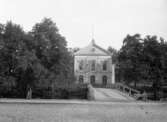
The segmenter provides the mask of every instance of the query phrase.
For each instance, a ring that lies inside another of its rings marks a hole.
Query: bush
[[[14,88],[8,89],[5,87],[0,87],[0,98],[18,98],[20,95],[20,93],[18,92],[19,91]]]
[[[72,84],[74,85],[64,86],[66,85],[62,86],[60,85],[56,87],[55,86],[54,93],[53,92],[51,88],[37,88],[33,89],[32,97],[34,98],[49,99],[53,99],[51,98],[58,99],[87,99],[87,85],[83,84],[82,85],[80,84]]]
[[[94,94],[94,90],[92,86],[91,85],[90,83],[88,86],[88,88],[87,99],[90,100],[94,100],[95,99]]]

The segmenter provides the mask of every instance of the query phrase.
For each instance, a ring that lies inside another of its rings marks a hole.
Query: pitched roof
[[[102,48],[96,44],[95,45],[95,41],[92,39],[91,43],[87,46],[85,48],[81,48],[80,50],[73,54],[76,56],[111,56],[111,53],[110,53],[106,50]]]

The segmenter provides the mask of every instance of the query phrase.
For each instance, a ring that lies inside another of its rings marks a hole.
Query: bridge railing
[[[146,95],[145,94],[141,94],[141,92],[124,84],[120,83],[116,83],[115,86],[116,84],[116,88],[124,93],[128,94],[130,96],[134,97],[135,99],[139,99],[140,96],[143,100],[143,98],[146,99]]]
[[[130,95],[133,94],[131,95],[136,94],[140,94],[140,91],[137,90],[126,85],[121,83],[116,83],[116,88],[123,91],[124,92],[126,92],[130,94]]]
[[[108,84],[104,85],[100,84],[93,84],[93,87],[99,88],[97,87],[102,88],[114,88],[119,90],[125,93],[127,93],[132,96],[135,94],[140,94],[140,91],[139,91],[128,86],[124,84],[120,83],[117,83],[113,84]]]
[[[107,85],[99,84],[94,84],[91,86],[98,88],[116,88],[116,85],[114,84],[105,84]]]
[[[143,101],[147,100],[148,96],[148,94],[144,92],[145,93],[141,93],[141,91],[135,89],[130,87],[125,84],[121,83],[117,83],[113,84],[108,84],[104,85],[94,84],[93,87],[99,88],[97,87],[102,88],[106,88],[117,89],[122,92],[136,99],[137,100],[145,100]]]
[[[135,94],[140,94],[140,91],[139,91],[128,86],[124,84],[118,83],[116,83],[116,88],[126,93],[127,93],[132,96]]]

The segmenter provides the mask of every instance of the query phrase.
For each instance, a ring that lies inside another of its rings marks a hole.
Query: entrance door
[[[90,82],[91,84],[95,84],[95,76],[93,74],[90,78]]]
[[[107,76],[103,76],[102,80],[103,84],[103,85],[107,85]]]

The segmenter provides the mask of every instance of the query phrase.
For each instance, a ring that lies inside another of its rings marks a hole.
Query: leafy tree
[[[108,50],[112,55],[112,61],[115,65],[117,62],[118,51],[112,47],[110,46],[109,45]]]
[[[122,48],[120,49],[118,57],[119,65],[119,71],[122,76],[123,79],[121,79],[127,82],[125,83],[134,82],[135,84],[135,88],[136,86],[136,82],[138,82],[139,81],[141,76],[140,73],[141,68],[140,70],[141,61],[140,63],[141,59],[140,58],[142,54],[142,44],[140,43],[141,39],[140,35],[138,34],[131,36],[129,35],[124,39]]]
[[[6,25],[0,24],[0,63],[1,61],[0,68],[0,77],[1,83],[0,85],[4,88],[10,89],[14,88],[17,89],[17,96],[22,97],[26,97],[28,93],[37,87],[43,88],[44,87],[46,88],[51,87],[54,94],[54,89],[55,85],[60,84],[66,84],[74,82],[73,65],[73,59],[72,55],[68,51],[66,46],[67,46],[65,38],[60,34],[56,25],[51,19],[45,18],[39,23],[35,24],[31,32],[25,33],[23,29],[18,25],[8,21]]]
[[[154,94],[154,99],[158,99],[158,92],[160,91],[161,87],[162,84],[167,81],[166,79],[167,71],[167,52],[166,54],[167,48],[167,44],[163,38],[158,39],[156,36],[147,36],[142,39],[139,34],[137,34],[132,36],[128,35],[127,36],[124,40],[123,45],[118,54],[118,64],[119,74],[122,80],[126,82],[127,83],[134,82],[135,84],[138,82],[142,83],[142,81],[149,82],[153,84],[152,86]]]
[[[156,100],[158,97],[158,93],[160,89],[161,83],[163,83],[165,79],[164,78],[166,74],[166,67],[167,69],[165,62],[167,60],[167,56],[165,51],[167,50],[167,44],[165,44],[163,40],[159,41],[156,36],[148,36],[144,38],[144,48],[143,50],[144,54],[143,54],[145,65],[148,66],[144,69],[147,71],[147,79],[153,83],[154,97]]]
[[[8,22],[1,30],[1,41],[0,58],[0,63],[1,61],[0,68],[0,73],[3,83],[1,84],[5,85],[5,84],[9,85],[5,87],[13,87],[9,84],[13,84],[18,85],[17,82],[17,74],[16,72],[18,64],[17,56],[18,58],[18,53],[20,50],[22,46],[25,33],[24,32],[20,26],[12,23],[13,22]]]
[[[61,36],[56,25],[51,19],[45,18],[41,21],[43,22],[38,23],[34,26],[32,31],[31,34],[35,42],[35,46],[36,56],[40,59],[41,63],[50,73],[50,77],[48,80],[51,84],[52,89],[54,89],[54,85],[58,83],[60,84],[70,82],[74,79],[68,77],[73,77],[73,69],[72,71],[73,63],[72,65],[73,61],[72,58],[66,47],[66,42],[65,38]]]

